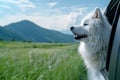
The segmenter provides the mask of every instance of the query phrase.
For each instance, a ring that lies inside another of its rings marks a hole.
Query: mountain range
[[[5,40],[9,41],[13,40],[18,41],[24,41],[39,42],[49,42],[64,43],[73,43],[74,41],[72,35],[65,34],[58,31],[46,29],[40,26],[39,26],[36,24],[30,21],[26,20],[24,20],[14,23],[12,23],[3,27],[0,27],[0,40]]]

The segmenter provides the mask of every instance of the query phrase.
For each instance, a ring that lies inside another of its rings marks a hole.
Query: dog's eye
[[[86,26],[89,24],[85,23],[82,25]]]

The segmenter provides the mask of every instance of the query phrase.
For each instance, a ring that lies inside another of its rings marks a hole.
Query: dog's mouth
[[[72,34],[76,35],[74,37],[74,39],[79,40],[83,38],[89,37],[85,34],[83,34],[79,35],[75,33]]]

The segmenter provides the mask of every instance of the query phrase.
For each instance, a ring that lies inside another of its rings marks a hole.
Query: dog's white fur
[[[80,39],[80,45],[78,50],[81,55],[88,70],[88,80],[105,80],[103,76],[100,71],[101,69],[105,68],[106,64],[106,58],[108,47],[109,39],[111,30],[111,26],[105,16],[103,15],[102,14],[99,8],[96,8],[93,14],[91,14],[84,18],[80,26],[74,26],[74,27],[71,31],[76,35],[78,36],[84,34],[88,35],[87,36],[87,37]]]

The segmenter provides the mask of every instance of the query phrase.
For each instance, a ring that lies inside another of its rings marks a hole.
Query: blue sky
[[[80,24],[81,19],[86,15],[93,11],[96,7],[98,7],[103,11],[104,11],[106,7],[110,1],[111,0],[0,0],[0,25],[2,26],[7,25],[14,22],[20,21],[26,19],[32,21],[37,24],[45,28],[57,30],[59,31],[66,30],[72,25],[75,25]]]

